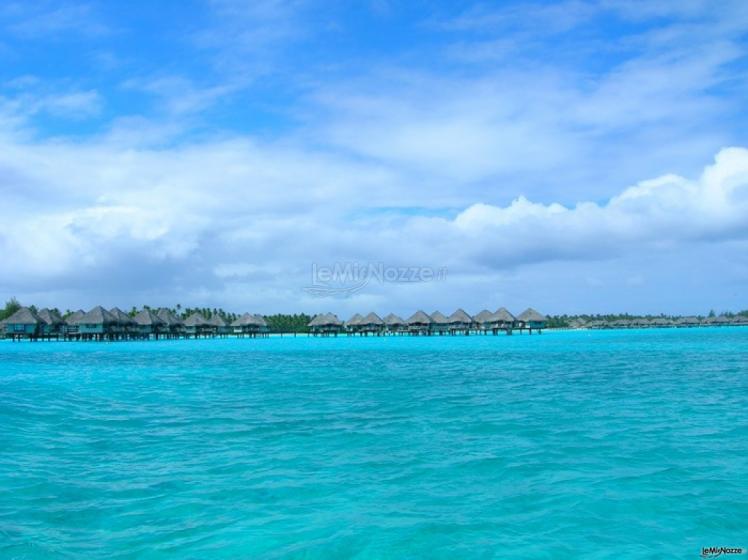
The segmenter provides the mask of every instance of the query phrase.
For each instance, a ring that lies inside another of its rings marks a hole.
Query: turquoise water
[[[5,558],[588,558],[697,558],[703,546],[748,546],[748,328],[544,333],[540,336],[222,340],[103,343],[0,343],[0,557]]]

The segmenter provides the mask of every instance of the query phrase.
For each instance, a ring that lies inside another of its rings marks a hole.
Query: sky
[[[223,307],[234,312],[336,312],[344,318],[355,312],[401,313],[507,308],[518,313],[530,305],[547,314],[612,312],[690,314],[748,309],[748,2],[741,0],[494,2],[204,0],[109,2],[40,2],[0,3],[0,298],[65,309],[141,306]],[[350,266],[369,271],[353,278]]]

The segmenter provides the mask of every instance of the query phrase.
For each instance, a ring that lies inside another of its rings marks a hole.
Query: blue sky
[[[613,311],[691,313],[748,308],[748,157],[746,131],[748,3],[742,2],[587,1],[486,3],[255,1],[221,0],[196,2],[4,2],[0,8],[0,296],[67,308],[107,305],[219,305],[236,311],[379,312],[465,308],[471,312],[503,305],[518,311],[530,304],[548,313]],[[372,263],[448,270],[446,278],[423,284],[370,283],[350,297],[313,298],[307,291],[313,266],[337,263]]]

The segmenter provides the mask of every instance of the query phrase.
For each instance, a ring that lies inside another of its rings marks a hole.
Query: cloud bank
[[[60,143],[13,144],[5,140],[0,157],[3,192],[2,222],[3,290],[17,293],[53,285],[58,292],[72,291],[119,276],[127,280],[119,288],[130,291],[129,298],[197,298],[245,290],[241,301],[261,307],[270,292],[310,305],[300,288],[308,284],[311,265],[341,262],[382,262],[394,265],[447,267],[455,282],[479,272],[489,277],[525,266],[554,262],[587,262],[611,260],[633,254],[657,254],[696,244],[716,245],[748,239],[748,150],[737,147],[722,149],[700,175],[691,179],[668,175],[636,183],[602,203],[585,201],[570,206],[555,202],[535,202],[521,196],[504,206],[478,202],[441,216],[408,215],[406,178],[371,164],[286,148],[262,146],[243,140],[229,140],[169,149],[125,149],[115,146]]]

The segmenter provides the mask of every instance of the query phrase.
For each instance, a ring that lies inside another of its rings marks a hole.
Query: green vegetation
[[[6,319],[12,315],[21,308],[21,305],[15,297],[13,297],[6,302],[4,309],[0,310],[0,321]]]
[[[676,318],[679,316],[668,316],[663,314],[657,315],[633,315],[624,313],[622,314],[592,314],[570,315],[566,314],[560,315],[548,315],[547,327],[552,328],[562,328],[571,326],[576,322],[589,323],[595,321],[602,321],[608,323],[625,320],[634,320],[645,319],[649,320],[662,318],[669,319]],[[700,320],[706,317],[713,318],[719,315],[731,318],[737,316],[743,316],[748,317],[748,310],[736,312],[725,311],[718,314],[713,309],[706,315],[696,315]]]
[[[304,333],[308,332],[308,324],[312,319],[311,315],[303,314],[275,314],[264,317],[272,333]]]

